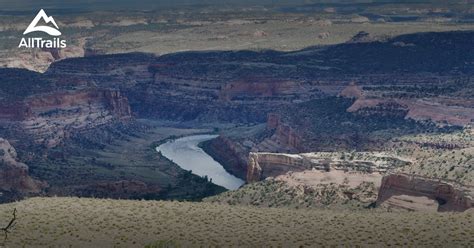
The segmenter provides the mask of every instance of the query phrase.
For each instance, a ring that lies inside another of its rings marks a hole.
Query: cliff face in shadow
[[[201,143],[200,147],[215,160],[221,164],[227,172],[243,180],[246,180],[247,168],[247,159],[246,155],[248,150],[243,147],[238,143],[234,142],[224,136],[220,136],[214,139]]]
[[[7,140],[0,138],[0,202],[3,202],[20,198],[25,195],[40,193],[42,189],[46,187],[47,184],[38,180],[31,178],[28,171],[29,169],[27,165],[18,161],[16,150],[13,148]]]

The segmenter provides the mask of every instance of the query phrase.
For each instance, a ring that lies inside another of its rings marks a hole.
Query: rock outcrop
[[[309,161],[305,160],[302,156],[298,155],[285,154],[271,153],[250,153],[249,158],[247,174],[247,182],[254,182],[259,181],[267,177],[273,177],[284,174],[290,171],[301,171],[306,170],[311,168]]]
[[[113,114],[118,117],[127,119],[131,117],[132,116],[132,112],[127,98],[122,95],[120,91],[112,90],[106,90],[102,92],[104,98],[107,105],[110,109]]]
[[[28,166],[25,164],[17,161],[17,155],[16,151],[10,144],[6,139],[0,138],[0,191],[7,192],[15,192],[20,194],[39,193],[46,185],[45,183],[35,180],[30,177],[28,173]]]
[[[366,173],[383,173],[393,168],[404,166],[411,164],[411,161],[394,156],[389,154],[376,152],[371,153],[363,152],[349,153],[323,152],[317,153],[290,154],[276,153],[250,153],[249,158],[247,174],[247,181],[252,182],[259,181],[268,177],[274,177],[285,174],[291,171],[295,172],[314,169],[325,171],[337,170],[348,171],[356,171]]]
[[[281,116],[279,114],[269,113],[267,117],[267,129],[272,130],[274,134],[270,137],[265,139],[261,142],[253,149],[254,151],[271,152],[276,152],[295,153],[301,150],[301,144],[302,140],[300,136],[297,131],[281,120]]]
[[[343,97],[358,99],[362,97],[363,97],[363,92],[362,88],[355,83],[356,82],[351,82],[350,84],[341,91],[339,95]]]
[[[464,211],[473,207],[474,205],[474,187],[470,186],[462,186],[454,182],[450,182],[437,179],[405,174],[392,174],[384,177],[380,189],[377,201],[377,206],[382,206],[386,201],[392,207],[413,210],[413,205],[417,205],[417,201],[416,197],[423,198],[427,198],[435,200],[439,203],[438,210],[442,212],[447,211]],[[390,199],[397,196],[414,196],[408,201],[390,201]],[[424,201],[424,199],[420,199],[420,201]]]

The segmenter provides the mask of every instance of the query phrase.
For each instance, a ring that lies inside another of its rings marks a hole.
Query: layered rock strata
[[[274,177],[285,174],[290,171],[301,171],[315,169],[325,171],[337,170],[350,171],[357,171],[367,173],[383,173],[390,169],[411,164],[411,161],[393,156],[389,154],[381,153],[366,153],[362,152],[350,153],[329,153],[321,152],[319,153],[289,154],[277,153],[250,153],[249,158],[247,174],[247,181],[252,182],[259,181],[268,177]]]
[[[119,91],[104,89],[86,89],[88,90],[68,91],[58,91],[51,93],[31,96],[13,103],[6,101],[0,102],[0,120],[3,126],[10,126],[17,129],[32,136],[36,142],[51,147],[56,145],[72,131],[77,130],[89,129],[118,120],[129,119],[132,115],[130,107],[127,98],[121,95]]]

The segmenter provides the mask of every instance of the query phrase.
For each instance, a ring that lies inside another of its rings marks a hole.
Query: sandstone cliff
[[[259,181],[267,177],[272,177],[284,174],[290,171],[301,171],[305,170],[310,169],[309,163],[304,158],[299,155],[282,154],[258,153],[250,153],[249,158],[247,174],[247,182],[254,182]]]
[[[28,166],[25,164],[17,161],[17,155],[16,151],[10,144],[6,139],[0,138],[0,191],[12,192],[16,192],[22,194],[35,193],[39,193],[46,185],[45,183],[35,180],[30,177],[28,173]]]
[[[290,171],[294,172],[315,169],[325,171],[337,170],[348,171],[356,171],[364,173],[382,173],[391,169],[411,164],[410,160],[400,158],[390,154],[375,152],[371,153],[365,152],[345,153],[320,152],[316,153],[291,154],[275,153],[250,153],[249,158],[247,174],[247,181],[252,182],[259,181],[268,177],[274,177],[285,174]]]
[[[267,114],[267,129],[272,130],[274,134],[270,137],[265,139],[261,142],[253,149],[254,151],[271,152],[278,152],[295,153],[301,150],[302,139],[295,129],[283,122],[281,116],[278,114],[272,113]]]

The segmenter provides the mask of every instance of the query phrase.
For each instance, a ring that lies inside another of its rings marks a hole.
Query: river
[[[228,173],[221,164],[216,161],[201,149],[198,145],[199,143],[216,138],[219,135],[194,135],[192,136],[188,136],[174,140],[169,141],[157,147],[156,150],[162,153],[162,155],[171,160],[185,170],[192,170],[193,174],[201,176],[207,176],[216,184],[231,190],[237,189],[244,184],[244,181]]]

